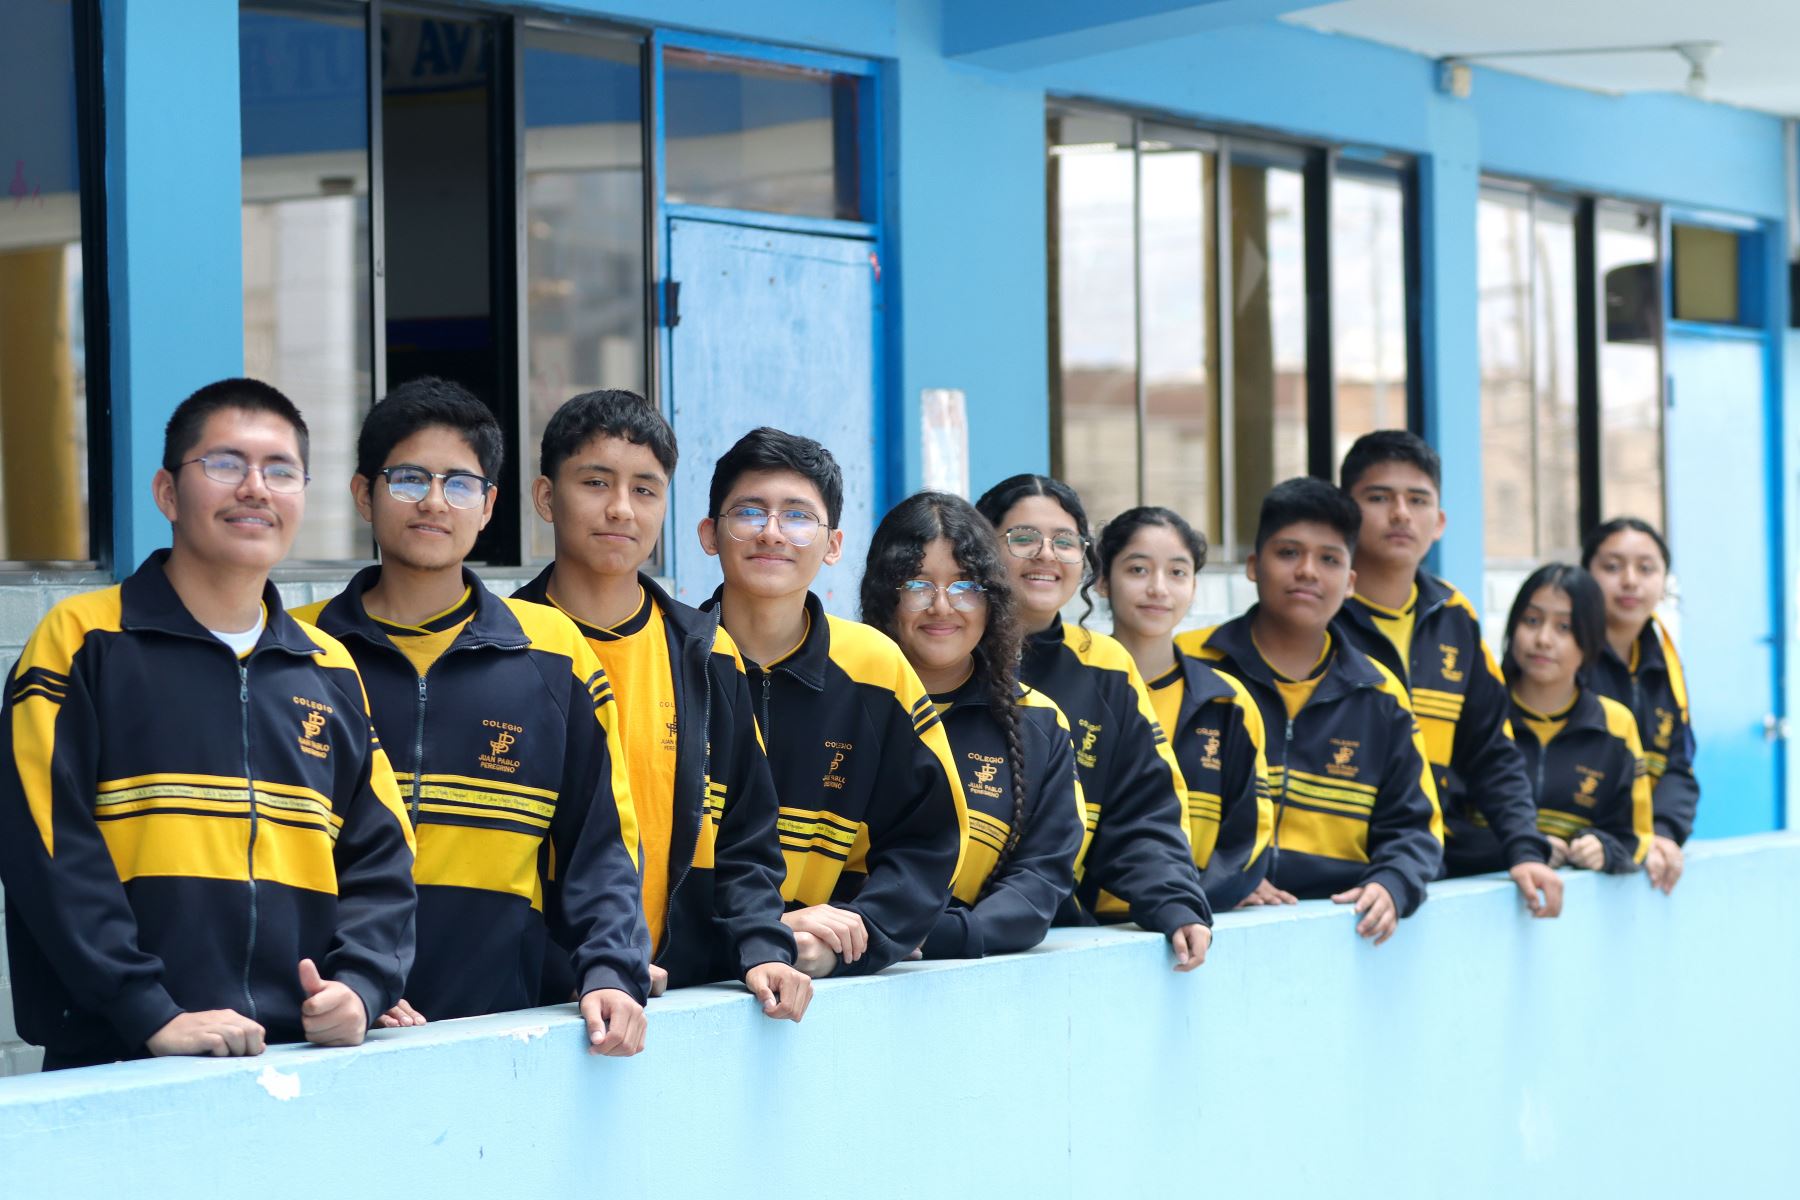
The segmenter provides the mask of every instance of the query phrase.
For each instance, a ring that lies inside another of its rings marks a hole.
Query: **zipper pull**
[[[240,677],[240,703],[248,703],[247,672],[247,665],[244,660],[238,660],[238,666]]]

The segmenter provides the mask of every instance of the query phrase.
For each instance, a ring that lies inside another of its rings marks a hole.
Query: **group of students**
[[[1680,661],[1654,613],[1669,557],[1653,529],[1626,519],[1595,531],[1580,568],[1555,564],[1532,575],[1509,619],[1503,672],[1484,648],[1469,602],[1420,566],[1443,527],[1436,454],[1410,433],[1372,433],[1349,452],[1340,489],[1310,478],[1280,483],[1264,501],[1248,570],[1260,602],[1222,627],[1179,634],[1207,548],[1180,515],[1155,507],[1120,513],[1094,541],[1078,494],[1045,475],[1012,476],[977,501],[922,491],[885,515],[866,550],[859,623],[826,614],[811,585],[843,552],[841,471],[817,441],[766,427],[748,432],[716,462],[699,540],[725,581],[698,609],[676,601],[645,572],[663,528],[678,446],[657,407],[626,391],[577,395],[547,425],[532,500],[555,534],[556,559],[512,597],[496,597],[463,563],[493,513],[505,439],[487,407],[457,384],[426,378],[397,387],[364,420],[350,491],[381,552],[336,598],[288,612],[269,579],[303,519],[307,426],[287,397],[251,379],[209,384],[176,408],[152,487],[173,539],[119,585],[61,602],[42,621],[13,671],[0,727],[0,857],[17,1026],[53,1069],[159,1054],[254,1055],[270,1042],[357,1045],[369,1030],[576,1000],[596,1054],[635,1055],[645,1043],[644,1004],[666,988],[739,979],[770,1018],[802,1019],[816,978],[877,972],[902,959],[976,957],[1034,947],[1053,924],[1131,921],[1168,937],[1178,972],[1205,961],[1215,910],[1323,897],[1355,907],[1358,933],[1383,942],[1440,876],[1508,868],[1537,916],[1560,911],[1559,864],[1629,872],[1647,860],[1656,885],[1673,888],[1697,798]],[[1061,618],[1094,585],[1111,603],[1116,637]]]

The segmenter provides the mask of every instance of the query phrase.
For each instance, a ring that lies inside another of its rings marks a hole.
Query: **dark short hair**
[[[603,389],[577,395],[560,406],[550,420],[541,439],[539,468],[542,475],[553,478],[562,465],[597,437],[612,437],[649,448],[667,476],[672,478],[679,458],[675,433],[659,409],[637,393],[622,389]]]
[[[1581,548],[1581,565],[1584,570],[1589,569],[1602,544],[1616,534],[1627,531],[1633,531],[1645,534],[1653,540],[1659,551],[1666,571],[1672,567],[1671,553],[1663,536],[1649,523],[1637,517],[1624,516],[1611,519],[1591,529],[1583,540]]]
[[[476,457],[486,478],[497,481],[504,459],[504,435],[491,409],[462,385],[429,375],[403,383],[371,408],[362,425],[357,444],[357,474],[372,480],[381,470],[394,447],[423,428],[445,427],[460,435]]]
[[[1138,530],[1151,526],[1168,528],[1184,543],[1197,570],[1205,565],[1207,550],[1205,539],[1180,514],[1169,508],[1157,506],[1141,506],[1129,509],[1108,521],[1103,527],[1097,544],[1098,574],[1100,578],[1109,578],[1112,565]]]
[[[174,473],[198,442],[207,421],[215,412],[226,409],[268,413],[287,421],[295,431],[302,467],[308,467],[310,447],[308,428],[298,409],[284,394],[269,384],[249,378],[229,378],[206,385],[191,394],[178,405],[166,424],[162,460],[162,467]]]
[[[1372,431],[1358,438],[1345,454],[1339,473],[1339,484],[1346,492],[1350,491],[1370,469],[1382,463],[1397,462],[1415,467],[1430,479],[1434,490],[1441,492],[1441,461],[1437,452],[1418,435],[1406,430],[1388,429]]]
[[[1526,578],[1512,604],[1505,627],[1502,670],[1509,683],[1516,680],[1517,670],[1512,653],[1515,631],[1532,597],[1542,588],[1549,587],[1567,594],[1571,602],[1571,633],[1583,657],[1583,668],[1591,667],[1597,660],[1605,644],[1606,629],[1604,596],[1595,580],[1586,570],[1573,564],[1553,562],[1540,567]]]
[[[1343,537],[1347,550],[1356,547],[1362,519],[1360,507],[1345,491],[1315,477],[1297,477],[1278,484],[1269,491],[1262,502],[1254,546],[1258,554],[1269,539],[1284,529],[1300,523],[1315,523],[1329,527]]]
[[[817,488],[825,506],[827,524],[835,529],[840,523],[843,500],[843,481],[841,469],[829,450],[813,439],[764,426],[754,429],[739,439],[717,461],[712,475],[709,498],[709,515],[716,520],[736,481],[746,473],[761,471],[791,471],[803,477]]]
[[[1069,514],[1084,542],[1084,573],[1079,592],[1085,608],[1077,624],[1083,627],[1094,609],[1090,589],[1098,573],[1098,558],[1092,542],[1088,517],[1078,492],[1065,482],[1041,474],[1021,473],[1007,478],[989,488],[976,502],[976,509],[998,529],[1008,511],[1023,499],[1042,495],[1054,501]]]

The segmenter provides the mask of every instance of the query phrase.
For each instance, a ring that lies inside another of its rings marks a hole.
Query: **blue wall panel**
[[[1174,976],[1162,938],[1119,930],[1060,931],[1038,952],[980,962],[901,966],[885,977],[823,982],[803,1025],[769,1023],[739,988],[691,989],[651,1003],[647,1052],[626,1062],[588,1057],[570,1006],[378,1034],[361,1050],[276,1049],[261,1059],[142,1062],[15,1080],[0,1086],[0,1159],[9,1196],[157,1194],[196,1198],[316,1194],[322,1185],[353,1196],[714,1195],[1006,1196],[1325,1195],[1344,1197],[1790,1195],[1800,1156],[1790,1125],[1800,1106],[1800,1042],[1792,1034],[1792,997],[1800,992],[1799,836],[1774,835],[1696,847],[1677,895],[1666,899],[1637,878],[1568,875],[1567,913],[1557,922],[1530,922],[1505,880],[1446,883],[1390,944],[1375,949],[1353,936],[1351,914],[1323,903],[1223,918],[1209,963],[1193,976]]]

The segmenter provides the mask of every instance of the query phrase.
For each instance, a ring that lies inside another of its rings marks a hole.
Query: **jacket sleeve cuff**
[[[795,946],[792,934],[785,925],[779,925],[780,934],[773,929],[760,929],[745,936],[738,944],[739,970],[740,978],[757,966],[772,962],[792,966],[795,959]]]
[[[952,904],[941,914],[922,946],[923,958],[930,959],[978,958],[984,955],[983,940],[978,927],[970,920],[971,910]]]
[[[1510,867],[1529,862],[1548,864],[1548,846],[1542,835],[1532,837],[1518,837],[1508,844],[1506,850]]]
[[[134,1048],[146,1046],[149,1038],[185,1011],[177,1005],[159,980],[152,979],[130,986],[107,1008],[107,1017],[127,1045]]]
[[[1679,845],[1684,845],[1689,834],[1672,821],[1661,817],[1654,817],[1653,822],[1653,831],[1655,835],[1665,837],[1674,841]]]
[[[647,985],[636,979],[629,978],[609,965],[596,965],[589,968],[582,978],[579,995],[584,996],[592,991],[609,989],[623,991],[641,1005],[647,1002]]]
[[[1191,924],[1201,924],[1210,928],[1214,923],[1210,912],[1203,912],[1188,903],[1176,901],[1164,904],[1138,917],[1138,923],[1166,936],[1172,935],[1176,930]]]
[[[353,972],[338,972],[332,978],[348,987],[359,997],[365,1009],[366,1029],[373,1028],[380,1017],[393,1003],[386,998],[386,991],[375,982]]]
[[[1362,885],[1378,884],[1388,891],[1395,903],[1400,917],[1404,918],[1412,915],[1425,898],[1423,888],[1410,882],[1402,873],[1391,868],[1382,868],[1369,872],[1362,881]]]

